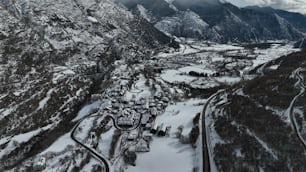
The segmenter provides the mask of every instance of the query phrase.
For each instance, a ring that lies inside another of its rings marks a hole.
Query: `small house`
[[[117,120],[117,124],[120,126],[128,127],[132,127],[134,124],[134,120],[128,117],[129,116],[125,116],[123,117],[118,117]]]
[[[163,97],[162,100],[164,103],[168,103],[170,101],[168,97]]]
[[[151,128],[150,133],[155,134],[156,134],[159,129],[159,126],[156,124]]]
[[[150,112],[151,116],[155,116],[154,117],[158,115],[158,111],[157,108],[153,107],[155,108],[150,109]]]
[[[153,139],[153,135],[150,133],[144,133],[143,135],[143,139],[147,141],[147,142],[151,142]]]
[[[165,125],[162,125],[160,129],[157,133],[157,136],[161,137],[166,136],[166,132],[167,128]]]
[[[139,135],[139,134],[137,130],[134,130],[130,132],[127,138],[128,141],[135,141]]]
[[[147,124],[148,122],[149,124],[150,116],[149,114],[144,114],[141,119],[141,123],[142,127],[145,127]]]
[[[147,123],[144,128],[144,130],[150,130],[152,128],[152,124],[151,123]]]
[[[143,139],[141,139],[137,144],[135,147],[135,151],[138,152],[149,152],[150,148],[149,150],[149,144]]]

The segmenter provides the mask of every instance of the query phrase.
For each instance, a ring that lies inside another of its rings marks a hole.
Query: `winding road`
[[[224,90],[220,90],[208,98],[206,103],[201,114],[202,127],[201,128],[203,132],[205,129],[205,133],[199,132],[202,133],[203,155],[202,153],[203,158],[203,162],[204,166],[203,170],[204,172],[208,172],[212,171],[213,172],[216,170],[216,166],[213,159],[213,148],[211,144],[210,137],[210,129],[208,125],[209,123],[207,119],[210,114],[210,107],[209,107],[213,99],[220,94],[224,93],[226,91]],[[287,112],[290,118],[294,131],[300,142],[303,146],[306,151],[306,143],[301,134],[299,131],[297,122],[294,113],[294,106],[298,98],[303,95],[306,89],[306,85],[304,81],[303,75],[300,73],[306,69],[299,68],[293,72],[295,78],[299,79],[296,83],[300,90],[299,94],[296,95],[291,102]],[[264,68],[263,66],[262,69]]]
[[[110,164],[107,159],[102,155],[100,154],[95,150],[84,144],[75,137],[75,134],[76,130],[79,126],[84,120],[89,118],[101,116],[102,115],[98,114],[96,115],[89,115],[84,117],[76,124],[72,130],[70,135],[72,140],[73,140],[77,143],[83,147],[96,157],[99,160],[103,163],[106,171],[107,172],[114,171],[109,169],[112,169],[110,168]],[[140,125],[141,124],[142,114],[140,117],[136,125],[131,128],[123,128],[119,127],[114,117],[110,115],[108,115],[103,118],[106,118],[108,117],[113,120],[112,121],[115,128],[122,131],[129,131],[137,129]]]
[[[296,84],[300,87],[300,93],[294,97],[289,106],[288,111],[290,119],[291,122],[294,130],[300,142],[303,146],[306,151],[306,143],[301,134],[299,131],[298,126],[294,113],[294,106],[298,98],[304,94],[306,87],[305,82],[304,84],[304,79],[301,73],[304,69],[300,68],[297,68],[293,73],[294,75],[298,80]]]
[[[73,140],[77,143],[82,146],[86,149],[92,154],[99,160],[103,163],[105,168],[106,172],[109,172],[110,170],[110,166],[108,162],[105,157],[104,157],[98,153],[98,152],[84,144],[82,142],[75,138],[75,132],[76,130],[82,122],[86,119],[90,117],[95,117],[99,115],[94,115],[96,116],[87,116],[81,119],[74,127],[70,135],[72,139]]]

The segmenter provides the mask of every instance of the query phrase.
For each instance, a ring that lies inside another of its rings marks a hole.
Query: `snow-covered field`
[[[193,126],[192,121],[196,114],[201,112],[201,110],[202,110],[206,100],[190,99],[192,100],[187,100],[182,102],[178,102],[173,105],[169,105],[166,109],[164,113],[157,117],[156,121],[155,119],[155,124],[163,124],[167,126],[171,126],[171,130],[170,135],[171,137],[175,137],[175,131],[176,133],[178,127],[183,126],[183,135],[187,135],[190,133],[191,129]]]
[[[264,64],[282,56],[295,52],[300,51],[300,49],[293,48],[293,43],[282,44],[277,42],[271,43],[271,47],[266,49],[252,48],[248,48],[238,45],[228,45],[209,43],[204,43],[189,41],[185,44],[182,44],[179,50],[175,51],[170,51],[166,53],[161,53],[157,55],[160,63],[164,64],[166,69],[162,71],[160,77],[165,81],[169,83],[184,83],[189,85],[194,88],[210,88],[224,84],[227,85],[233,84],[239,82],[243,79],[254,78],[248,73],[258,66]],[[277,65],[269,69],[277,69]]]
[[[205,100],[186,100],[167,107],[164,113],[157,117],[155,124],[163,124],[167,126],[171,126],[169,137],[154,137],[152,142],[150,146],[150,152],[146,153],[139,153],[136,162],[136,166],[129,166],[126,172],[156,172],[169,171],[184,172],[191,171],[196,168],[198,163],[197,160],[203,160],[198,156],[202,155],[195,152],[203,149],[195,149],[189,144],[182,144],[176,136],[177,129],[182,126],[183,128],[182,136],[188,137],[189,134],[193,126],[192,121],[196,114],[202,111]]]
[[[154,138],[154,140],[150,147],[151,151],[147,153],[138,154],[136,165],[135,167],[131,166],[128,167],[127,172],[164,172],[162,171],[168,172],[172,171],[179,172],[183,172],[192,171],[194,166],[193,161],[193,150],[190,145],[184,145],[173,139],[167,138],[169,139],[159,138]]]
[[[73,120],[73,121],[77,121],[83,118],[91,113],[91,111],[95,110],[93,109],[98,109],[102,104],[102,102],[100,101],[96,101],[92,103],[84,106],[78,113],[78,114]]]
[[[187,85],[193,88],[205,89],[225,85],[235,84],[246,78],[252,78],[249,72],[255,68],[279,57],[299,50],[292,48],[292,44],[285,44],[273,43],[269,49],[249,49],[239,45],[227,45],[204,42],[185,41],[179,50],[171,49],[167,52],[161,53],[140,64],[127,65],[124,60],[116,60],[114,70],[110,75],[111,84],[99,93],[92,95],[89,103],[83,106],[79,112],[74,114],[71,123],[82,121],[75,130],[75,138],[85,145],[91,148],[107,161],[112,169],[119,171],[123,169],[128,172],[164,172],[168,171],[183,172],[194,171],[203,169],[202,152],[202,141],[201,137],[196,143],[191,144],[189,138],[191,130],[198,124],[193,124],[194,117],[203,110],[207,99],[186,99],[189,94]],[[105,165],[93,158],[87,149],[76,143],[70,138],[71,130],[66,133],[56,140],[48,147],[28,161],[35,165],[42,166],[47,171],[65,170],[72,171],[76,165],[83,171],[94,171]],[[0,158],[12,151],[22,143],[29,140],[48,128],[37,130],[12,137],[7,137],[0,139],[0,145],[7,143],[6,150],[0,150]],[[51,78],[53,84],[60,83],[64,79],[70,76],[77,75],[78,68],[57,66],[51,69],[54,73]],[[211,150],[223,140],[217,135],[214,129],[214,122],[213,118],[206,118],[209,130],[207,134],[211,144]],[[46,108],[57,90],[48,89],[42,91],[40,100],[37,104],[37,110],[42,110]],[[130,162],[125,162],[125,154],[128,150],[137,154],[136,166],[132,166]],[[166,137],[149,131],[159,125],[158,131],[166,129]],[[5,117],[12,107],[1,111],[0,119]],[[138,150],[140,143],[149,147],[149,151]],[[74,91],[77,97],[85,91],[81,88]],[[130,126],[119,126],[118,118]],[[276,70],[280,64],[275,64],[268,69]],[[99,18],[87,18],[93,22]],[[262,74],[262,70],[258,69],[258,75]],[[215,111],[214,107],[209,107],[211,111]],[[145,138],[151,135],[153,140]],[[141,123],[143,119],[148,120],[143,124]],[[206,131],[201,131],[200,136]],[[241,154],[238,149],[236,154]],[[54,116],[51,120],[57,120]],[[216,111],[219,115],[223,113]],[[136,138],[131,137],[132,133]],[[91,66],[90,62],[87,66]]]
[[[71,139],[70,134],[71,133],[68,133],[64,135],[57,139],[52,145],[47,148],[49,149],[43,150],[45,151],[40,154],[42,155],[49,152],[61,152],[65,150],[63,149],[66,149],[68,145],[72,145],[73,146],[77,144]]]

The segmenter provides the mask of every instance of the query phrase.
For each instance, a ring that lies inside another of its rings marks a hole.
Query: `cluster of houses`
[[[228,76],[232,76],[231,73],[230,73],[227,71],[222,71],[210,73],[205,73],[193,71],[189,71],[188,74],[188,75],[196,77],[217,77]],[[230,69],[233,70],[233,68]]]
[[[102,113],[108,115],[113,115],[116,119],[117,126],[129,128],[138,124],[146,130],[150,130],[152,128],[152,124],[157,116],[163,112],[163,111],[168,105],[171,101],[168,94],[164,94],[162,91],[155,93],[154,97],[147,99],[141,98],[139,99],[133,98],[129,100],[125,98],[125,94],[128,88],[122,85],[120,85],[105,93],[102,98],[104,101],[109,103],[102,108]]]
[[[134,128],[135,129],[129,132],[125,140],[133,145],[129,147],[129,151],[136,152],[148,152],[150,149],[150,145],[149,145],[152,140],[153,135],[156,135],[160,137],[166,136],[170,129],[170,126],[160,125],[155,125],[155,120],[157,116],[161,114],[164,110],[172,101],[170,97],[172,97],[170,91],[166,91],[162,88],[154,92],[154,96],[147,98],[135,98],[137,97],[127,98],[126,94],[129,90],[130,86],[122,84],[120,84],[115,87],[105,92],[106,93],[100,96],[96,95],[96,99],[101,99],[105,102],[107,102],[101,110],[100,108],[100,113],[107,115],[111,115],[115,118],[117,126],[121,128],[130,129]]]
[[[163,124],[156,124],[151,128],[150,133],[155,134],[160,137],[166,136],[170,134],[169,133],[171,128],[171,126],[167,126],[162,123]]]

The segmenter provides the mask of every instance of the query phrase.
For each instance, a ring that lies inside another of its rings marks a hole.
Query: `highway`
[[[203,171],[206,172],[211,172],[213,168],[214,170],[213,172],[217,169],[214,162],[213,157],[213,150],[210,139],[210,129],[208,126],[207,120],[208,115],[210,115],[209,108],[209,106],[211,102],[214,98],[220,94],[226,92],[223,89],[218,91],[217,92],[208,98],[206,103],[201,114],[200,120],[202,124],[200,128],[200,133],[202,133],[202,137],[203,153],[202,155],[203,159]],[[204,131],[205,131],[205,133],[201,132]]]

